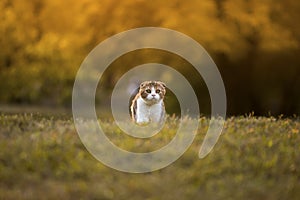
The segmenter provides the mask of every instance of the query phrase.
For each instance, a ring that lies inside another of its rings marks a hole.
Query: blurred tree
[[[271,0],[260,1],[256,0],[194,0],[184,1],[176,0],[154,1],[142,0],[127,0],[123,1],[109,0],[96,1],[90,0],[63,0],[34,0],[30,1],[12,0],[1,0],[0,5],[0,31],[1,35],[0,42],[0,103],[34,103],[50,105],[70,105],[72,85],[76,72],[85,56],[100,42],[117,33],[133,28],[147,26],[157,26],[169,28],[185,33],[195,39],[207,49],[216,62],[223,76],[229,99],[229,112],[233,114],[248,112],[254,110],[259,114],[266,114],[269,110],[275,114],[282,113],[292,114],[300,112],[300,95],[298,91],[300,84],[300,60],[299,56],[300,30],[296,20],[300,18],[300,2],[295,0],[289,0],[282,2]],[[189,64],[173,55],[160,52],[146,51],[142,51],[131,54],[125,55],[107,72],[106,79],[102,80],[105,84],[109,92],[119,77],[127,70],[136,65],[151,61],[167,64],[177,69],[187,76],[200,96],[207,92],[204,84],[199,82],[199,77],[194,72]],[[209,110],[209,96],[203,105]]]

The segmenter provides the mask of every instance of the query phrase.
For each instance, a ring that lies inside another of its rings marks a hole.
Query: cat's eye
[[[146,90],[147,93],[151,93],[151,90],[149,89]]]
[[[161,92],[158,88],[156,91],[156,93],[160,93]]]

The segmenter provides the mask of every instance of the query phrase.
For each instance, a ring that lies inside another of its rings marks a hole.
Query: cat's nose
[[[153,94],[152,94],[153,97],[157,95]]]

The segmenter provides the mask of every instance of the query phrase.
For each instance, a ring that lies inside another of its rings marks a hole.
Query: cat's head
[[[140,87],[139,92],[141,96],[145,102],[150,104],[154,104],[158,102],[163,99],[166,93],[166,84],[160,81],[145,81],[140,84]]]

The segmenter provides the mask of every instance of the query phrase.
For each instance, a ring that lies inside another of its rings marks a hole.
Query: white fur
[[[165,113],[163,101],[162,99],[158,100],[160,98],[156,96],[153,97],[156,99],[157,103],[151,104],[140,97],[137,100],[136,120],[137,123],[146,123],[153,122],[157,123],[162,122]],[[150,93],[147,98],[149,101],[152,97],[153,98]]]

